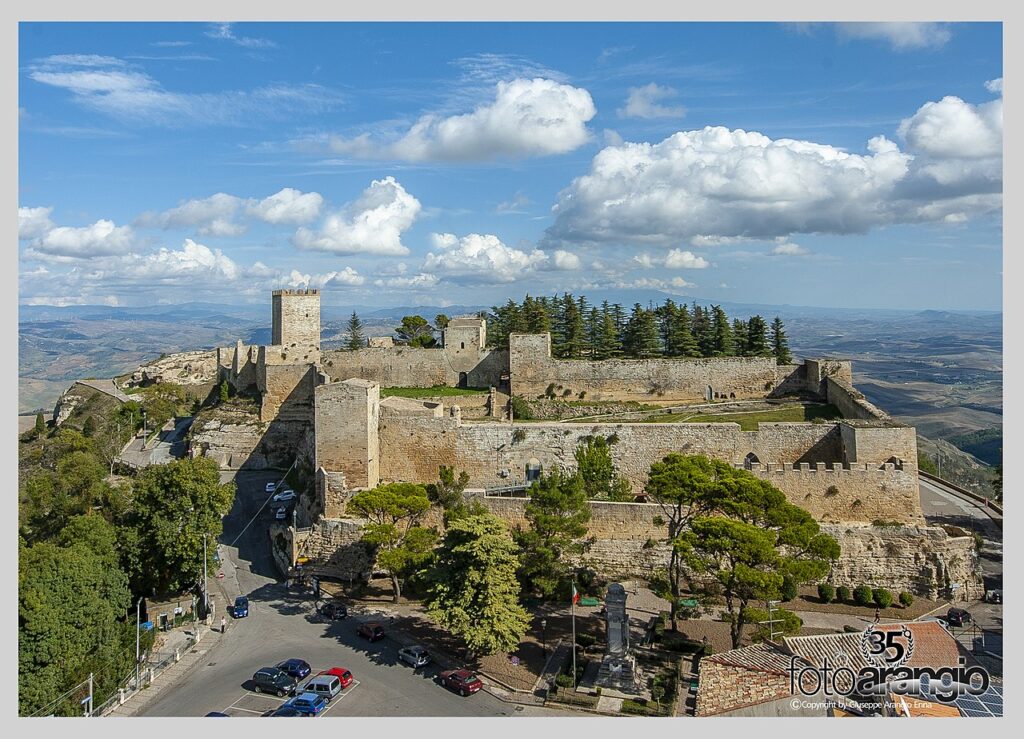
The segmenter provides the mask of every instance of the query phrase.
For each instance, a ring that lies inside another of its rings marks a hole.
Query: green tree
[[[522,317],[524,324],[524,329],[531,333],[544,333],[551,331],[551,322],[547,310],[546,301],[532,298],[531,296],[527,295],[524,300],[522,307]]]
[[[446,314],[438,313],[435,317],[434,321],[434,325],[437,331],[443,332],[447,327],[450,322],[450,318]]]
[[[736,356],[750,356],[748,338],[748,324],[741,319],[735,318],[732,323],[734,350]]]
[[[733,337],[728,317],[723,309],[719,306],[712,306],[712,317],[714,341],[713,346],[713,356],[732,356],[735,352]]]
[[[767,330],[767,326],[763,318],[759,315],[755,315],[750,318],[747,324],[747,348],[749,356],[771,356],[772,353],[768,345]]]
[[[362,540],[376,547],[377,562],[389,575],[392,581],[394,603],[400,602],[401,592],[401,578],[426,564],[436,540],[436,534],[433,530],[419,526],[430,505],[426,487],[410,483],[390,483],[357,493],[350,500],[348,506],[366,517],[370,522],[364,526]]]
[[[492,514],[484,512],[467,515],[451,522],[440,546],[430,576],[430,585],[426,601],[428,612],[440,625],[465,641],[471,653],[484,654],[512,651],[517,648],[530,623],[530,616],[520,603],[520,586],[515,574],[519,563],[517,548],[503,522]]]
[[[715,335],[714,326],[711,321],[707,310],[699,306],[694,301],[693,306],[693,333],[697,343],[700,352],[699,356],[706,357],[714,356],[715,348]]]
[[[46,423],[42,413],[38,413],[35,420],[34,431],[36,438],[42,437],[46,432]]]
[[[426,485],[428,498],[432,504],[438,505],[447,513],[457,509],[464,505],[463,493],[470,479],[467,472],[461,471],[457,478],[453,466],[439,465],[439,482]]]
[[[516,530],[514,538],[522,551],[519,571],[521,581],[544,596],[552,596],[567,579],[569,568],[565,560],[566,555],[584,552],[585,544],[582,540],[586,533],[591,514],[582,480],[578,475],[567,475],[556,469],[532,484],[529,490],[530,498],[525,507],[524,515],[531,526],[525,530]]]
[[[774,607],[770,613],[767,609],[756,607],[747,607],[744,622],[757,625],[753,637],[753,641],[763,641],[771,639],[773,635],[777,641],[781,636],[789,636],[798,634],[803,624],[802,620],[797,614],[785,609]],[[770,625],[768,621],[778,622]]]
[[[674,313],[671,333],[672,337],[672,345],[676,356],[695,357],[700,355],[700,349],[693,333],[691,316],[686,304],[680,304]]]
[[[642,308],[638,302],[634,305],[632,313],[625,329],[625,337],[623,343],[624,352],[630,357],[639,358],[649,358],[659,356],[661,352],[660,338],[656,319],[653,311]]]
[[[991,484],[994,493],[994,497],[997,502],[1001,503],[1003,494],[1003,473],[1002,464],[995,466],[995,472]]]
[[[618,356],[621,352],[621,346],[618,328],[616,324],[615,315],[608,302],[604,301],[601,308],[600,329],[600,335],[595,348],[595,358],[600,360]]]
[[[403,317],[400,326],[395,329],[399,343],[417,347],[432,347],[436,345],[436,341],[433,335],[433,328],[427,320],[420,315]]]
[[[605,436],[589,436],[582,439],[574,453],[577,465],[577,474],[581,479],[586,497],[590,499],[602,499],[622,502],[631,500],[629,480],[619,477],[615,471],[611,456],[611,443]]]
[[[346,323],[347,337],[345,347],[350,351],[356,351],[366,346],[366,339],[363,330],[363,324],[354,310]]]
[[[213,568],[213,555],[218,536],[222,533],[222,518],[232,507],[235,489],[233,482],[221,484],[217,464],[204,456],[191,459],[187,458],[145,468],[133,482],[134,505],[127,522],[134,540],[127,569],[136,592],[178,593],[200,582],[203,569],[203,542],[206,535],[208,567]]]
[[[226,379],[220,383],[219,390],[219,401],[223,403],[227,402],[229,399],[229,387]]]
[[[793,360],[788,343],[788,340],[781,317],[776,316],[771,325],[771,338],[770,336],[772,354],[776,357],[778,364],[791,364]]]

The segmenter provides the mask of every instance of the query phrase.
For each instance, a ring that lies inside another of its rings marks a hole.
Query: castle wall
[[[342,473],[350,488],[370,488],[378,485],[380,449],[378,441],[378,429],[380,421],[379,387],[374,383],[360,379],[350,379],[343,382],[322,385],[315,390],[316,457],[315,466],[331,472]]]
[[[261,395],[260,419],[265,422],[276,420],[295,421],[309,421],[313,416],[313,397],[318,378],[315,365],[302,364],[263,365],[258,373],[258,384]]]
[[[863,395],[853,387],[851,383],[830,376],[823,379],[824,395],[827,400],[838,408],[844,418],[851,419],[876,420],[889,418],[888,414],[878,408],[865,399]]]
[[[370,346],[355,351],[329,350],[322,353],[323,368],[333,378],[340,380],[359,378],[374,381],[382,387],[423,387],[460,385],[461,373],[466,373],[465,386],[473,387],[499,386],[501,375],[507,368],[507,353],[503,350],[482,350],[411,347],[407,346],[387,347]]]
[[[807,359],[805,363],[806,371],[805,375],[807,386],[809,390],[824,397],[826,393],[825,382],[826,378],[832,377],[848,385],[853,385],[852,372],[852,363],[848,360],[822,359]]]
[[[776,359],[769,357],[728,357],[693,359],[689,358],[613,359],[599,361],[559,360],[551,358],[549,334],[511,334],[510,338],[509,363],[513,394],[529,398],[544,394],[550,385],[575,392],[586,391],[588,398],[596,400],[649,400],[653,398],[694,402],[705,400],[710,390],[712,398],[762,398],[775,388],[778,380]]]

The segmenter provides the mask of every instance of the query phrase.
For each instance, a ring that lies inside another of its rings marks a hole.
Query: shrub
[[[825,492],[825,497],[830,497],[838,495],[839,491],[838,487],[834,485],[829,485]]]
[[[859,585],[854,589],[853,594],[854,602],[858,605],[866,607],[872,604],[874,596],[871,587],[864,585]]]
[[[596,637],[587,633],[577,633],[576,641],[578,645],[586,649],[592,646],[596,643]]]
[[[550,383],[547,387],[545,391],[545,395],[550,398],[555,398],[555,383]]]
[[[876,519],[872,521],[872,527],[893,528],[901,527],[904,525],[897,521],[886,520],[882,519]]]
[[[562,397],[564,398],[568,398],[572,393],[571,389],[567,388],[562,392]]]
[[[555,679],[556,685],[560,687],[571,688],[573,687],[573,680],[571,675],[565,674],[559,674]]]
[[[909,608],[913,604],[914,600],[913,596],[910,592],[902,591],[898,597],[900,605],[905,608]]]
[[[844,625],[843,629],[844,633],[858,633],[863,630],[855,626],[848,625]]]
[[[580,400],[584,399],[586,395],[586,391],[581,391],[578,393],[578,397]]]
[[[829,603],[833,601],[835,597],[835,588],[831,585],[827,583],[822,583],[817,586],[818,595],[822,602]]]
[[[786,602],[792,601],[797,596],[797,584],[795,579],[789,575],[784,576],[781,590],[782,600]]]
[[[875,588],[872,592],[874,603],[881,608],[887,608],[891,606],[893,602],[893,596],[891,592],[884,588]]]
[[[526,434],[525,430],[521,429],[516,429],[512,436],[512,442],[515,443],[522,441],[526,438]]]
[[[851,596],[850,590],[846,585],[841,585],[836,588],[836,595],[835,600],[841,603],[849,601]]]
[[[643,545],[642,549],[651,549],[655,547],[657,542],[652,538],[648,538]]]
[[[655,515],[652,520],[652,524],[656,526],[665,526],[665,519],[659,515]]]
[[[529,404],[526,400],[520,396],[512,396],[511,401],[511,405],[514,418],[524,420],[531,420],[533,417]]]

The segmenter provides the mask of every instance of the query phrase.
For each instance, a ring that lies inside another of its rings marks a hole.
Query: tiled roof
[[[961,717],[960,711],[954,706],[926,700],[913,696],[905,696],[890,694],[888,699],[894,703],[896,716],[915,717]]]
[[[787,674],[791,661],[791,657],[778,647],[765,643],[757,644],[706,657],[703,661],[712,661],[720,664],[783,674]]]
[[[821,635],[784,637],[783,642],[786,648],[816,665],[821,666],[826,656],[831,665],[836,666],[842,661],[841,655],[845,655],[847,665],[856,671],[869,665],[862,653],[861,645],[862,633],[825,634]],[[928,621],[891,624],[879,624],[876,628],[883,630],[899,630],[906,625],[913,635],[914,647],[908,666],[913,667],[925,667],[956,666],[962,653],[956,640],[937,623]]]

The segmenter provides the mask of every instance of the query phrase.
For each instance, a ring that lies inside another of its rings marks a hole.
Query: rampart
[[[352,351],[330,350],[323,352],[322,362],[325,372],[335,379],[361,378],[376,382],[382,387],[422,387],[441,386],[486,388],[490,386],[501,387],[503,372],[507,371],[508,353],[503,350],[486,349],[478,352],[440,348],[427,348],[403,346],[386,347],[371,346]]]
[[[298,290],[275,290],[272,294],[272,345],[290,348],[314,348],[319,351],[320,343],[320,297],[318,289],[302,289]]]
[[[510,334],[509,367],[512,394],[528,398],[545,394],[550,386],[560,394],[566,391],[577,395],[584,390],[587,398],[595,400],[674,400],[690,402],[723,398],[763,398],[776,388],[780,378],[779,367],[773,357],[674,358],[587,360],[558,360],[551,357],[550,334]]]
[[[839,378],[829,376],[823,382],[825,389],[824,396],[827,400],[838,408],[844,418],[870,420],[888,419],[889,415],[866,400],[864,396],[849,383]]]

